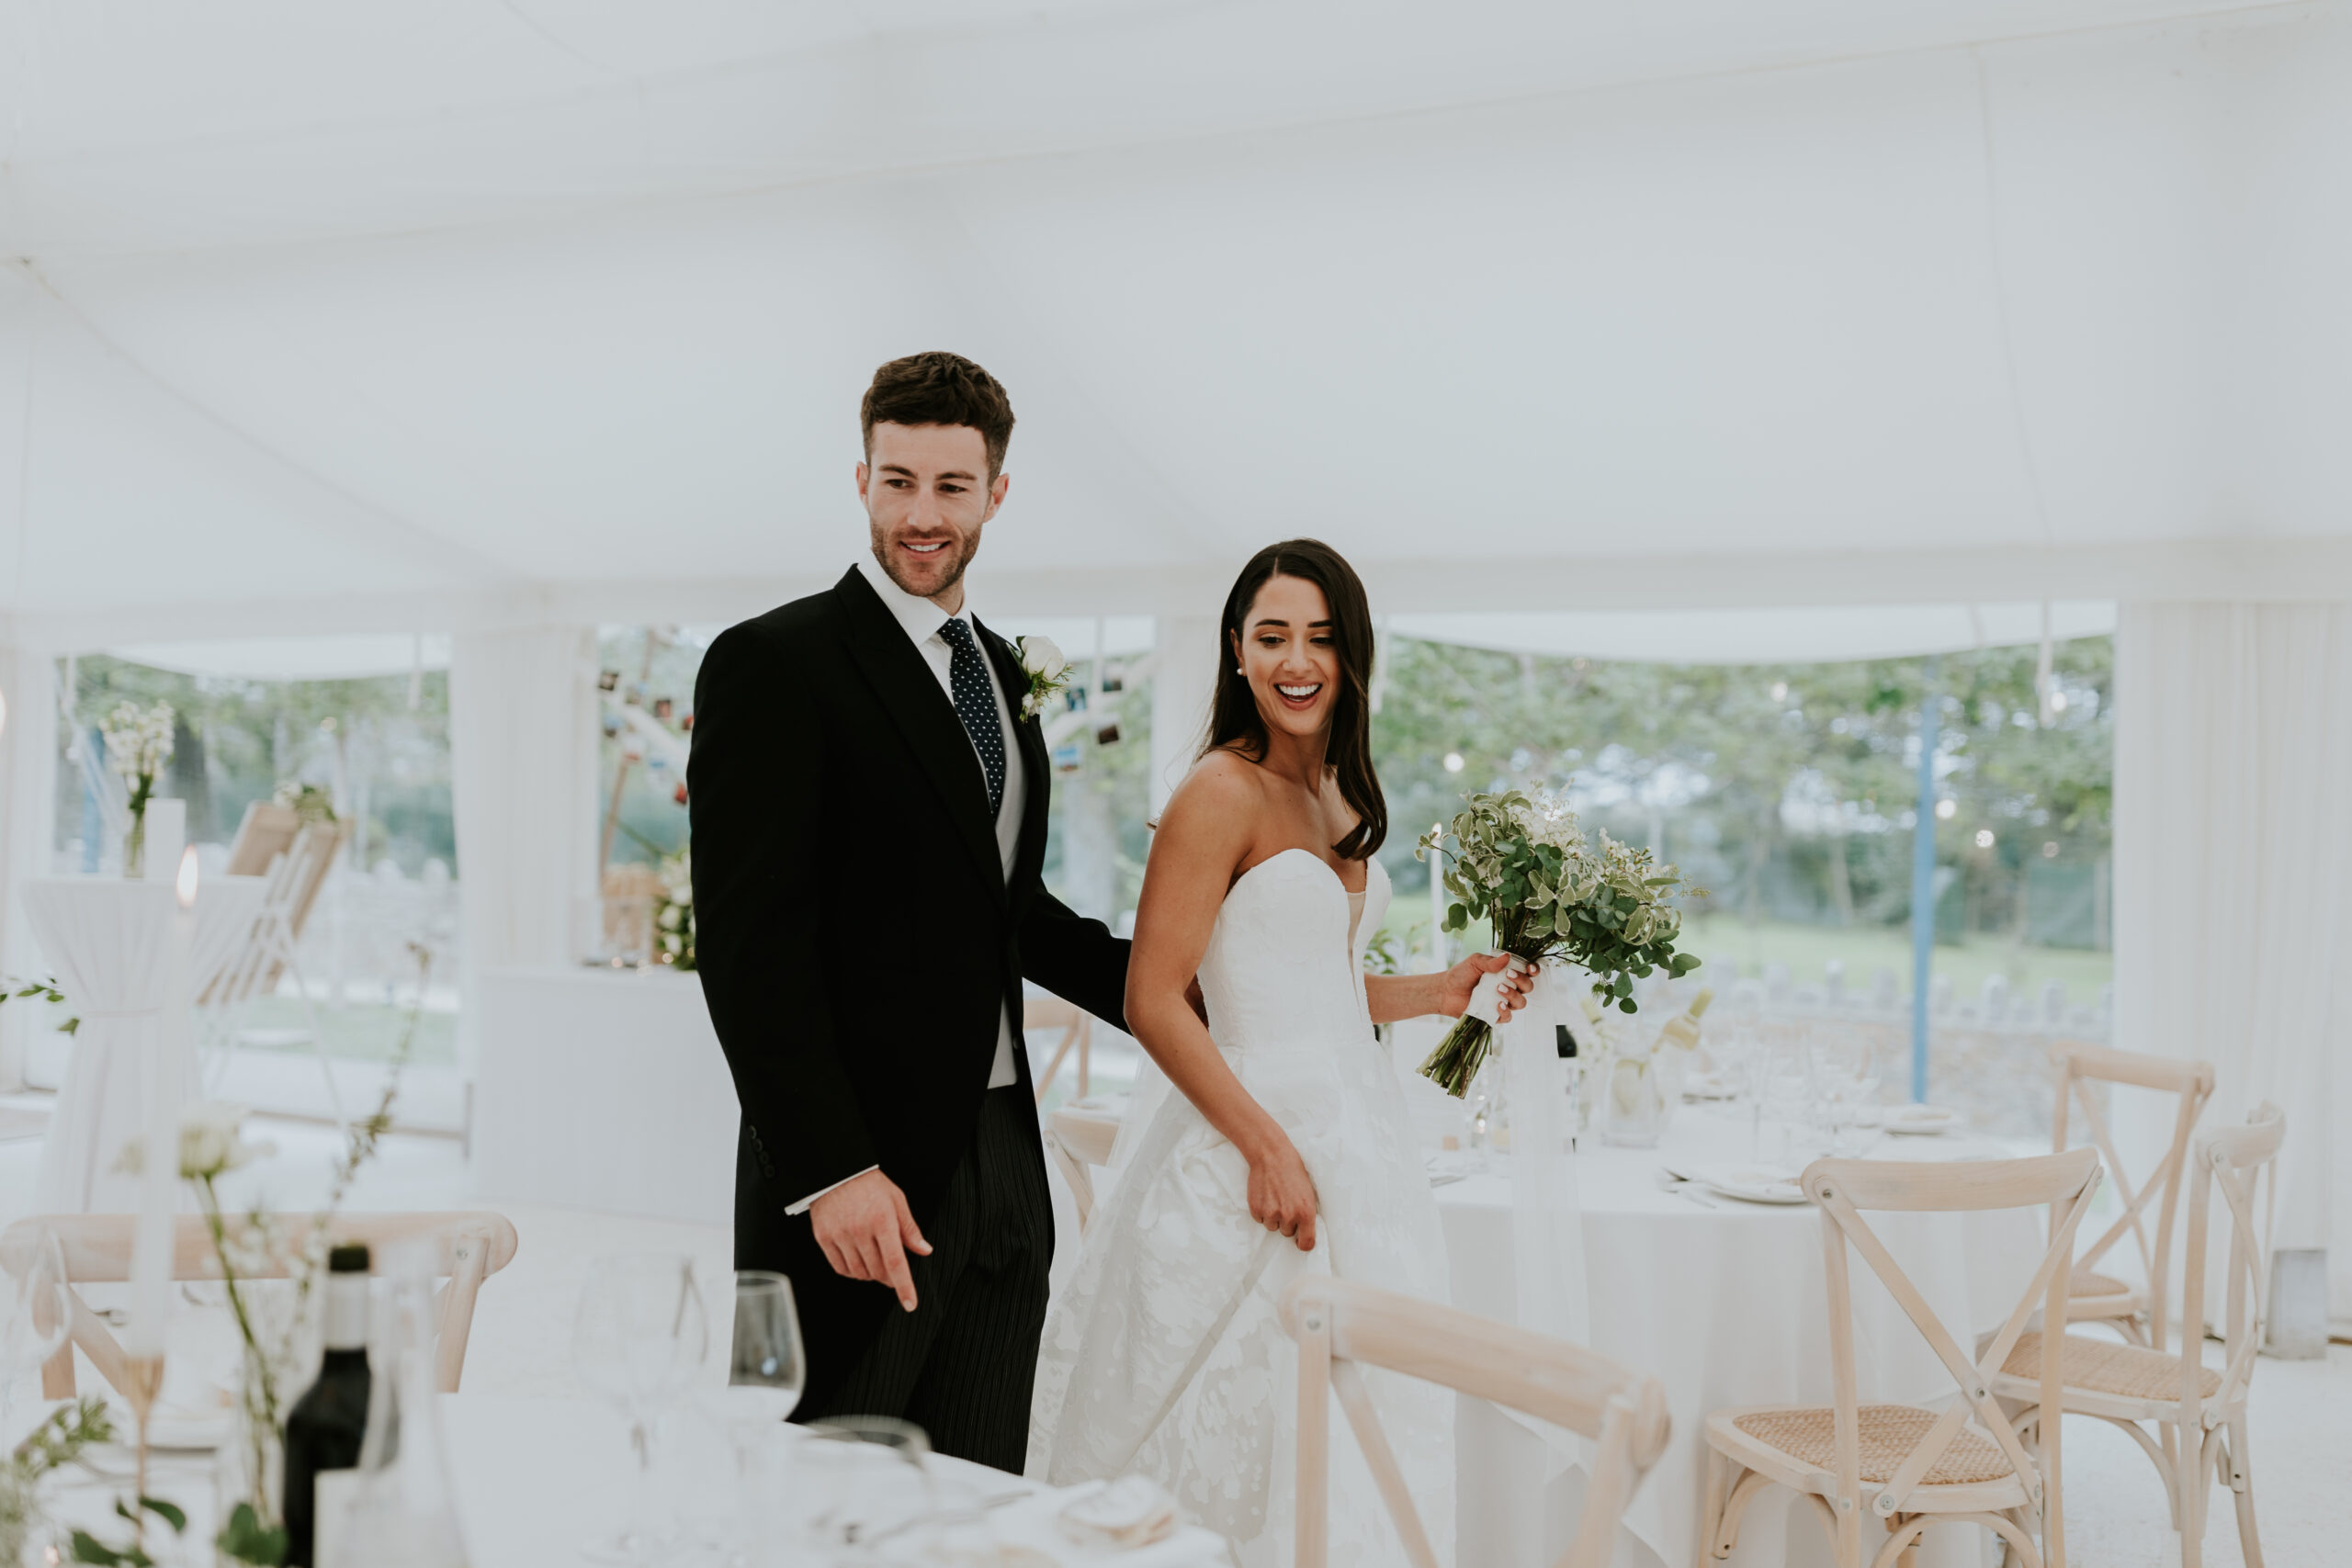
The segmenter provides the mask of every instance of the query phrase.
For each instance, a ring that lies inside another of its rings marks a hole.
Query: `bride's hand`
[[[1439,976],[1440,1007],[1432,1010],[1443,1016],[1459,1017],[1469,1010],[1477,983],[1487,975],[1506,971],[1497,984],[1497,998],[1505,1018],[1525,1004],[1534,976],[1524,961],[1505,953],[1475,953],[1463,960]]]
[[[1300,1251],[1311,1251],[1315,1245],[1317,1198],[1313,1183],[1299,1155],[1286,1136],[1276,1131],[1272,1143],[1250,1163],[1248,1193],[1251,1217],[1271,1230],[1294,1238]]]

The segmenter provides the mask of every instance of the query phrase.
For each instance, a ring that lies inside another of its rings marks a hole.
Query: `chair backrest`
[[[1057,1029],[1063,1032],[1045,1071],[1036,1077],[1034,1087],[1036,1102],[1040,1104],[1067,1056],[1075,1049],[1079,1098],[1083,1099],[1091,1094],[1091,1015],[1076,1004],[1051,995],[1031,997],[1024,1001],[1023,1026],[1024,1032]]]
[[[419,1244],[435,1247],[435,1275],[447,1279],[436,1302],[435,1359],[437,1385],[445,1393],[458,1389],[476,1297],[482,1280],[506,1267],[517,1251],[518,1235],[506,1217],[491,1210],[333,1214],[324,1228],[329,1242],[368,1245],[376,1272]],[[44,1230],[58,1237],[69,1285],[128,1281],[136,1216],[121,1214],[53,1214],[19,1219],[0,1235],[0,1263],[15,1271],[31,1253],[28,1238]],[[232,1244],[240,1249],[241,1273],[251,1279],[285,1279],[321,1220],[318,1214],[276,1214],[265,1232],[242,1216],[226,1221]],[[106,1381],[119,1391],[126,1388],[124,1353],[105,1323],[74,1294],[71,1302],[72,1337],[44,1369],[44,1397],[72,1397],[76,1386],[73,1350],[78,1346]],[[173,1278],[176,1280],[213,1280],[219,1278],[212,1238],[201,1215],[178,1216],[174,1238]]]
[[[2262,1339],[2277,1177],[2275,1164],[2287,1130],[2282,1110],[2267,1101],[2251,1112],[2245,1125],[2217,1132],[2197,1140],[2192,1155],[2181,1338],[2183,1419],[2188,1430],[2198,1428],[2200,1403],[2225,1406],[2244,1397]],[[2224,1370],[2220,1388],[2210,1397],[2202,1395],[2201,1344],[2211,1194],[2217,1188],[2229,1213],[2231,1240],[2225,1279]]]
[[[1077,1205],[1081,1231],[1090,1224],[1094,1196],[1089,1167],[1108,1166],[1122,1122],[1116,1116],[1065,1107],[1048,1116],[1043,1136],[1049,1156],[1069,1187]]]
[[[1581,1347],[1454,1309],[1327,1275],[1306,1275],[1292,1283],[1281,1302],[1282,1322],[1299,1346],[1295,1568],[1324,1568],[1328,1552],[1329,1404],[1336,1393],[1415,1568],[1434,1568],[1438,1561],[1356,1364],[1380,1367],[1524,1412],[1596,1440],[1579,1532],[1559,1561],[1560,1568],[1604,1568],[1614,1552],[1619,1517],[1640,1480],[1664,1451],[1671,1428],[1662,1385]]]
[[[278,856],[290,849],[303,821],[295,808],[268,800],[249,803],[232,843],[225,873],[231,875],[264,875]]]
[[[2061,1409],[2061,1359],[2075,1238],[2100,1174],[2097,1151],[2085,1148],[2030,1158],[1976,1162],[1928,1163],[1823,1159],[1808,1167],[1801,1179],[1805,1194],[1823,1213],[1834,1393],[1838,1496],[1832,1501],[1841,1522],[1869,1513],[1883,1520],[1906,1511],[1905,1505],[1973,1416],[2002,1452],[2041,1514],[2044,1559],[2054,1566],[2062,1562],[2058,1420],[2042,1422],[2039,1457],[2027,1453],[1990,1393],[1991,1378],[2002,1368],[2038,1307],[2044,1313],[2041,1377],[2042,1409]],[[1978,1358],[1971,1359],[1863,1217],[1863,1211],[1981,1211],[2045,1205],[2052,1209],[2050,1240],[2022,1297]],[[1848,1265],[1848,1247],[1860,1254],[1955,1382],[1960,1393],[1871,1495],[1864,1495],[1860,1474],[1860,1423],[1852,1303]]]
[[[2076,1268],[2092,1268],[2128,1234],[2134,1238],[2148,1286],[2150,1343],[2165,1344],[2170,1248],[2178,1212],[2178,1199],[2194,1128],[2214,1089],[2215,1075],[2211,1064],[2125,1052],[2080,1042],[2061,1041],[2051,1048],[2051,1060],[2058,1077],[2053,1120],[2053,1152],[2064,1152],[2069,1141],[2070,1110],[2078,1103],[2122,1206],[2119,1217],[2075,1258]],[[2125,1170],[2094,1087],[2101,1083],[2129,1085],[2175,1096],[2174,1133],[2167,1152],[2135,1190]],[[2145,1218],[2152,1198],[2158,1201],[2153,1239]]]

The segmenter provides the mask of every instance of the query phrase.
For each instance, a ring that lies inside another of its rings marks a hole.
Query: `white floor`
[[[731,1269],[729,1235],[722,1230],[558,1208],[499,1205],[518,1228],[522,1244],[514,1264],[481,1292],[467,1360],[466,1387],[485,1393],[572,1393],[579,1391],[567,1359],[572,1307],[590,1260],[605,1253],[659,1247],[691,1252],[705,1280],[718,1280]],[[2352,1528],[2352,1348],[2338,1345],[2324,1362],[2262,1361],[2255,1380],[2252,1417],[2254,1472],[2266,1562],[2272,1568],[2329,1568],[2345,1560]],[[2064,1479],[2070,1561],[2083,1568],[2166,1568],[2180,1562],[2179,1545],[2164,1527],[2163,1489],[2148,1462],[2129,1438],[2099,1423],[2077,1420],[2068,1425]],[[359,1183],[350,1206],[376,1210],[454,1208],[474,1205],[461,1145],[452,1137],[405,1134],[390,1137]],[[306,1209],[322,1200],[338,1142],[334,1129],[310,1122],[256,1119],[252,1134],[276,1143],[277,1153],[237,1176],[239,1202],[264,1193],[276,1208]],[[29,1139],[0,1144],[0,1224],[22,1214],[28,1205],[40,1144]],[[2243,1564],[2229,1495],[2216,1490],[2203,1561],[2219,1568]],[[0,1096],[0,1104],[46,1109],[49,1096]]]

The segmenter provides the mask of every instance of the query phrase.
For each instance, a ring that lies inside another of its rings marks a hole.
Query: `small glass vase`
[[[255,1525],[265,1532],[281,1527],[285,1454],[281,1431],[242,1412],[233,1422],[230,1439],[217,1450],[214,1472],[215,1529],[225,1529],[240,1505],[251,1508]],[[231,1568],[245,1560],[222,1550],[218,1558],[223,1568]]]
[[[122,842],[122,874],[127,879],[137,880],[144,878],[146,842],[146,826],[143,811],[133,811]]]
[[[1617,1056],[1608,1064],[1601,1100],[1601,1127],[1603,1139],[1612,1146],[1641,1148],[1657,1147],[1680,1100],[1679,1066],[1664,1052]]]

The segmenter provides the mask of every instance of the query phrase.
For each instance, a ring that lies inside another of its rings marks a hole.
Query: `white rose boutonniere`
[[[1070,662],[1050,638],[1040,635],[1019,637],[1015,645],[1019,661],[1028,682],[1028,690],[1022,699],[1021,712],[1023,719],[1035,719],[1047,705],[1062,694],[1069,684]]]

